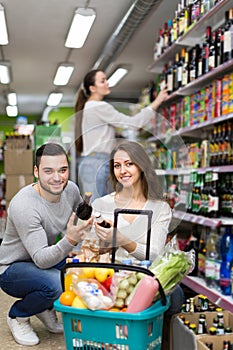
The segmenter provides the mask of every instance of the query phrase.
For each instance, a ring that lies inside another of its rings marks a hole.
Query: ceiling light
[[[62,85],[62,86],[66,85],[69,81],[70,78],[72,74],[74,69],[74,65],[69,63],[63,63],[58,67],[53,83],[55,85]]]
[[[47,105],[53,107],[59,105],[59,103],[60,103],[63,96],[63,93],[53,92],[49,95],[47,102]]]
[[[86,39],[94,21],[96,16],[94,9],[90,8],[78,8],[75,12],[68,35],[66,39],[65,46],[71,48],[80,48],[83,46]]]
[[[9,84],[11,80],[10,65],[11,64],[7,61],[0,61],[0,83],[3,84]]]
[[[12,106],[8,105],[7,107],[6,105],[6,112],[9,117],[16,117],[18,114],[18,107],[16,106]]]
[[[17,96],[15,92],[9,92],[7,95],[7,97],[8,105],[13,106],[17,105]]]
[[[7,28],[6,23],[5,13],[4,8],[0,2],[0,45],[7,45],[9,43],[8,38]]]
[[[114,87],[128,72],[128,70],[124,68],[118,68],[108,79],[109,87]]]

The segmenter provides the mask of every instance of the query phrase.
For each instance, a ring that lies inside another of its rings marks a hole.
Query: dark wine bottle
[[[91,217],[92,211],[92,206],[88,203],[90,203],[91,195],[92,195],[91,192],[86,192],[83,198],[83,202],[81,202],[78,206],[76,210],[76,217],[74,223],[74,225],[76,225],[78,220],[78,218],[82,220],[87,220]]]

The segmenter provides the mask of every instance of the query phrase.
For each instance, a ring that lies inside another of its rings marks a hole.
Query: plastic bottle
[[[231,270],[233,258],[233,237],[231,229],[231,226],[226,226],[225,232],[222,238],[221,243],[221,256],[222,260],[220,270],[220,286],[222,294],[227,295],[231,295]]]
[[[213,229],[212,228],[207,238],[206,247],[206,256],[205,273],[205,277],[206,283],[208,287],[213,288],[215,287],[215,262],[217,257],[216,244],[218,237],[217,232]]]

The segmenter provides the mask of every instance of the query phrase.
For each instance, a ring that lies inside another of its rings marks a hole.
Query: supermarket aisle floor
[[[13,339],[10,331],[6,322],[6,319],[9,308],[12,303],[14,299],[6,295],[0,288],[0,344],[0,348],[6,350],[13,350],[11,349],[18,350],[28,349],[41,350],[66,350],[65,343],[63,335],[57,334],[53,334],[47,331],[42,323],[35,317],[31,317],[31,322],[35,331],[36,331],[40,339],[40,343],[35,346],[23,346],[16,343]],[[62,315],[58,314],[59,320]]]

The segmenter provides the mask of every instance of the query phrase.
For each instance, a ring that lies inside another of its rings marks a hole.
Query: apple
[[[112,277],[112,276],[114,273],[114,269],[106,268],[96,268],[95,271],[95,276],[96,280],[100,282],[101,283],[105,281],[108,277]]]
[[[110,289],[112,281],[112,277],[107,277],[107,279],[101,283],[106,289],[108,291],[110,291]]]

